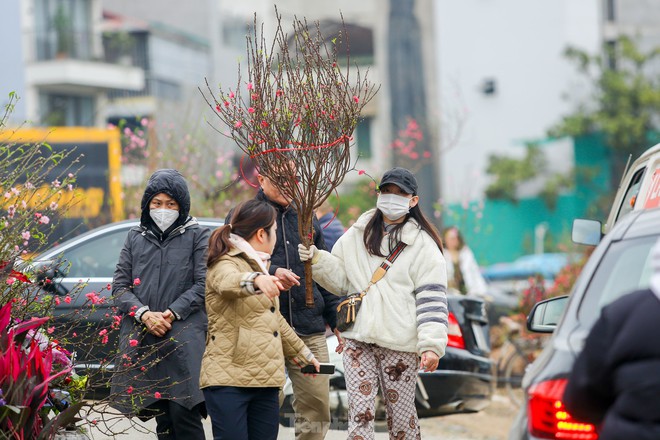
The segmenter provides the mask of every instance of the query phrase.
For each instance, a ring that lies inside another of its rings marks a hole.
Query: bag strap
[[[368,285],[362,292],[362,293],[366,294],[370,287],[384,277],[386,273],[401,253],[406,246],[406,243],[400,241],[383,262],[374,272]]]

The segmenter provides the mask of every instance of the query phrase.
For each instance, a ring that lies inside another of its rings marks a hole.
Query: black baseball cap
[[[393,184],[397,186],[408,194],[417,195],[418,185],[416,179],[410,171],[401,167],[395,167],[385,172],[378,187],[380,188],[387,184]]]

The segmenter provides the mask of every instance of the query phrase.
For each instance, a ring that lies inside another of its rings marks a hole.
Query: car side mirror
[[[574,219],[572,227],[572,231],[571,238],[574,243],[579,244],[595,246],[599,243],[602,237],[602,227],[601,222],[595,220],[583,219]]]
[[[527,329],[533,332],[542,333],[552,333],[556,328],[565,308],[569,296],[560,296],[538,302],[533,308],[527,318]]]

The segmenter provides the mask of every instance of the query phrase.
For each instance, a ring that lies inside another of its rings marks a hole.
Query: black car
[[[427,417],[480,411],[490,404],[494,388],[494,364],[489,358],[490,348],[488,337],[488,319],[485,309],[485,302],[480,298],[469,296],[448,294],[449,322],[448,334],[449,338],[445,356],[441,358],[438,368],[435,372],[420,372],[416,390],[416,406],[419,417]],[[335,335],[330,332],[327,340],[331,364],[335,364],[335,372],[330,378],[330,409],[332,418],[331,429],[346,429],[348,414],[348,400],[344,376],[344,367],[342,356],[335,352],[337,341]],[[284,389],[285,400],[280,410],[280,423],[285,426],[292,426],[295,418],[291,403],[292,393],[291,381],[287,380]],[[379,402],[376,408],[375,421],[385,421],[385,406]]]
[[[598,438],[597,427],[572,418],[565,410],[561,402],[568,376],[589,332],[603,307],[622,296],[638,289],[648,288],[652,271],[650,251],[660,236],[660,209],[632,212],[621,220],[600,242],[584,267],[574,286],[570,297],[559,297],[543,301],[537,304],[528,317],[528,328],[533,331],[555,332],[542,353],[528,369],[522,382],[527,404],[522,407],[509,433],[509,440],[536,439],[575,439],[592,440]],[[600,223],[595,227],[582,230],[580,242],[595,244],[600,238]],[[574,224],[574,238],[581,228],[585,221]]]
[[[70,350],[76,352],[76,363],[79,370],[113,369],[112,361],[116,345],[116,331],[111,331],[116,314],[110,300],[112,278],[119,255],[129,230],[137,224],[137,219],[110,224],[96,229],[58,245],[35,258],[34,264],[42,269],[42,278],[47,277],[49,281],[45,286],[59,301],[55,309],[56,325],[66,330],[68,341],[59,341]],[[489,357],[488,323],[483,299],[469,296],[448,295],[449,317],[449,345],[437,371],[432,373],[420,373],[421,383],[418,392],[418,407],[420,415],[434,415],[461,412],[479,411],[489,404],[493,391],[493,364]],[[223,224],[219,219],[199,219],[200,225],[213,229]],[[340,375],[344,368],[338,356],[334,360]],[[99,334],[104,329],[108,338],[105,344]],[[86,337],[87,341],[83,345],[74,342]]]

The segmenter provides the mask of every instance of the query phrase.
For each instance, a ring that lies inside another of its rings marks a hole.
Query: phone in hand
[[[317,372],[313,364],[306,365],[301,368],[301,372],[307,374],[325,374],[329,375],[334,374],[335,370],[334,364],[324,363],[320,363],[320,371]]]

